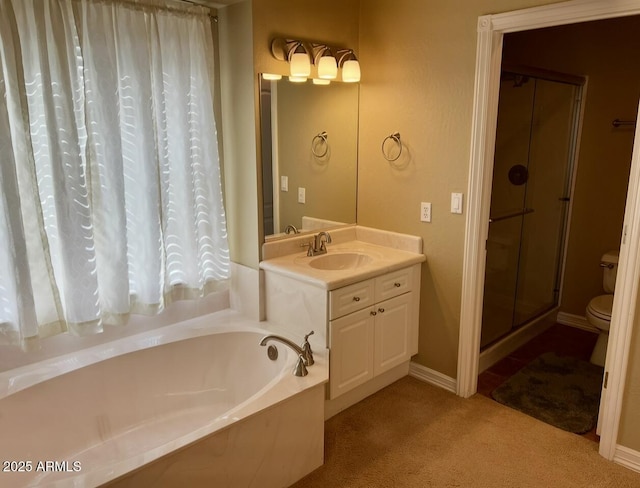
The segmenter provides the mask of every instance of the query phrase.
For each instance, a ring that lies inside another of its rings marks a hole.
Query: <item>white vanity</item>
[[[326,418],[333,415],[407,374],[411,356],[417,353],[421,263],[426,259],[422,252],[422,238],[353,225],[329,231],[332,238],[326,253],[308,257],[305,246],[313,239],[313,234],[266,243],[263,248],[263,260],[259,266],[264,271],[265,313],[268,322],[282,325],[301,337],[312,330],[316,331],[310,339],[312,348],[329,348],[329,382],[327,390]]]

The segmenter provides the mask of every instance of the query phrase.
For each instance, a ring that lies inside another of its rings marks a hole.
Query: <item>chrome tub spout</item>
[[[266,346],[269,341],[274,341],[279,342],[291,348],[299,356],[294,370],[294,376],[306,376],[308,373],[306,366],[314,365],[314,361],[311,349],[308,341],[308,337],[313,334],[313,330],[309,334],[305,335],[305,341],[302,348],[286,338],[275,334],[264,336],[259,343],[262,346]]]

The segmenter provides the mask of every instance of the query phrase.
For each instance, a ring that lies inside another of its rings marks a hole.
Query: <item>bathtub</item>
[[[326,350],[315,351],[316,364],[310,367],[308,377],[293,377],[294,353],[277,343],[279,356],[274,362],[267,357],[266,348],[257,345],[262,336],[275,331],[257,327],[263,323],[250,321],[229,309],[0,374],[0,487],[44,486],[72,487],[117,486],[231,486],[288,486],[323,463],[324,384],[328,377]]]

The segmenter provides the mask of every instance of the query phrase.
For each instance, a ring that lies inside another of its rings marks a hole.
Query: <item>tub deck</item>
[[[291,374],[296,357],[288,348],[279,347],[279,360],[269,361],[265,348],[258,345],[260,338],[269,333],[287,333],[261,327],[269,324],[249,320],[229,309],[0,374],[0,459],[24,464],[9,464],[0,475],[0,486],[98,486],[135,471],[137,481],[146,468],[136,472],[153,461],[178,466],[185,477],[185,463],[168,460],[177,451],[200,445],[212,466],[230,480],[233,473],[227,470],[237,456],[244,487],[250,478],[263,480],[258,486],[268,486],[269,475],[245,478],[251,470],[246,461],[252,457],[266,455],[247,452],[249,445],[272,434],[269,426],[282,420],[280,409],[301,409],[311,415],[307,421],[323,434],[324,383],[328,380],[327,351],[315,351],[316,364],[309,368],[309,375],[301,379]],[[322,449],[318,450],[318,436],[309,442],[296,438],[296,425],[289,425],[290,439],[302,451],[310,447],[315,464],[322,463]],[[229,435],[240,435],[244,443],[229,442]],[[206,448],[221,442],[225,445],[207,454]],[[250,420],[256,425],[250,430],[242,422]],[[202,483],[211,487],[212,472]],[[243,445],[237,454],[232,453],[234,444]],[[128,487],[126,477],[118,483]],[[271,447],[265,448],[273,454],[279,453]]]

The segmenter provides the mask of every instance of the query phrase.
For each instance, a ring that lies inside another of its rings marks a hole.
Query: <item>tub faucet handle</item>
[[[294,368],[293,374],[298,377],[303,377],[307,375],[308,375],[308,371],[305,365],[305,361],[302,354],[300,354]]]
[[[313,353],[312,352],[311,347],[308,341],[308,337],[314,334],[313,329],[311,332],[304,336],[304,342],[302,346],[303,352],[301,356],[304,360],[304,364],[307,366],[313,365],[314,363]]]
[[[308,373],[306,367],[313,364],[313,359],[310,346],[306,340],[311,333],[305,336],[305,344],[301,347],[284,337],[272,334],[263,337],[259,343],[261,346],[265,346],[270,341],[277,341],[291,348],[299,356],[293,372],[295,376],[306,376]]]

